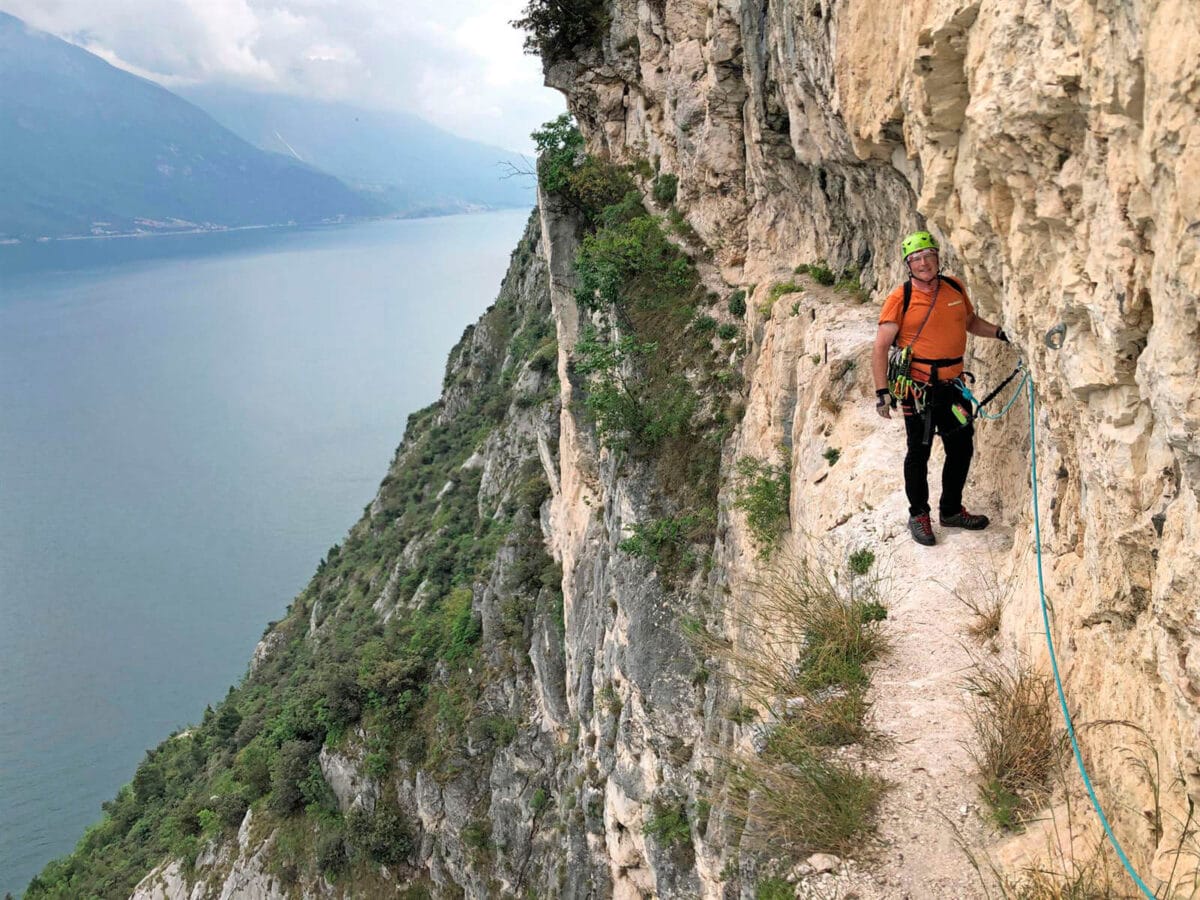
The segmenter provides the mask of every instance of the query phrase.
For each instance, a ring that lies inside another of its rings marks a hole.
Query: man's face
[[[939,262],[938,251],[933,249],[925,249],[912,254],[907,259],[910,271],[915,278],[925,281],[931,280],[937,275]]]

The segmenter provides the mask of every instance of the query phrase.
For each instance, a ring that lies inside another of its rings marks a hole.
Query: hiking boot
[[[923,545],[927,546],[931,546],[936,543],[936,539],[932,527],[930,515],[928,513],[916,516],[910,516],[909,523],[909,528],[914,540]]]
[[[971,514],[961,506],[959,512],[948,516],[944,514],[939,514],[939,522],[944,527],[956,527],[968,530],[982,530],[988,526],[989,520],[987,516]]]

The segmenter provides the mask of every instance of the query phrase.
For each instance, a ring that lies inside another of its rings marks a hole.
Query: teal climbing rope
[[[1091,801],[1109,840],[1124,867],[1144,895],[1151,900],[1156,900],[1155,896],[1139,876],[1127,858],[1099,802],[1083,761],[1068,707],[1058,667],[1051,631],[1048,607],[1044,583],[1041,543],[1036,450],[1035,409],[1035,395],[1033,382],[1026,370],[1024,382],[1027,388],[1031,447],[1031,467],[1036,556],[1039,591],[1046,638],[1055,682],[1063,716],[1076,762]]]

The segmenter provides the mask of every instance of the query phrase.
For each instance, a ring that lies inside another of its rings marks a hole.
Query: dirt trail
[[[804,880],[810,897],[876,900],[970,900],[989,896],[962,845],[978,848],[992,844],[998,836],[978,793],[969,747],[973,737],[964,682],[975,658],[989,655],[968,632],[975,615],[954,595],[980,591],[986,568],[1006,553],[1012,543],[1012,532],[994,524],[982,533],[942,528],[935,523],[938,545],[926,548],[913,542],[907,530],[907,505],[899,478],[902,447],[887,449],[884,456],[894,464],[894,481],[881,471],[877,496],[886,497],[878,507],[857,513],[839,532],[838,539],[875,548],[885,580],[889,650],[873,670],[871,722],[883,745],[872,753],[871,769],[892,783],[881,808],[876,839],[862,858],[824,876]],[[936,449],[929,470],[935,499],[942,458]],[[985,503],[974,506],[973,511],[986,512]]]

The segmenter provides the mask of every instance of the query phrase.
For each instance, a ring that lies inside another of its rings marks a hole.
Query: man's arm
[[[899,324],[891,322],[886,322],[879,325],[872,351],[872,372],[877,398],[880,391],[887,389],[887,365],[889,349],[894,341],[899,330]],[[882,405],[877,404],[877,410],[882,417],[890,418],[890,405],[886,403]]]
[[[1008,338],[1001,328],[977,315],[973,316],[967,327],[967,331],[972,334],[977,336],[996,339],[1008,342]]]

